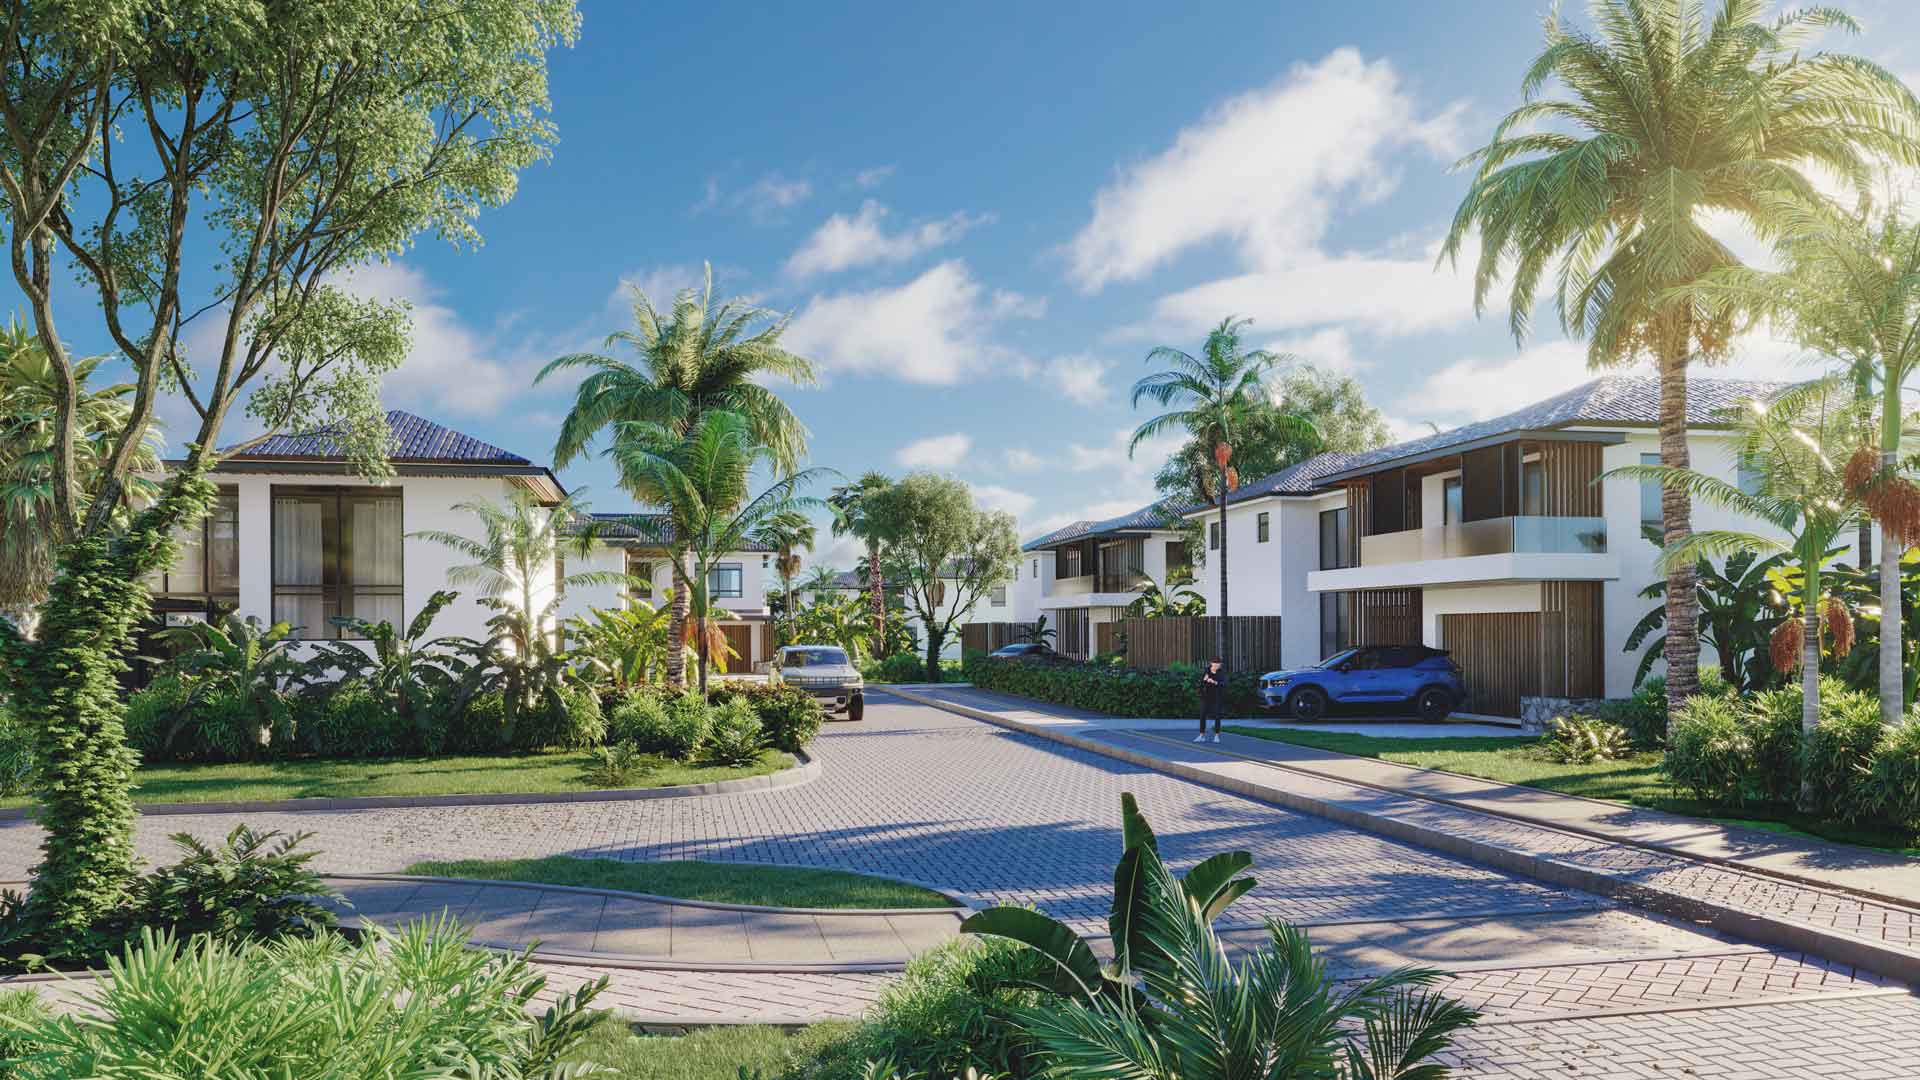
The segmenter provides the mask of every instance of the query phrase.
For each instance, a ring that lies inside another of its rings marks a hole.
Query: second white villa
[[[1327,453],[1239,487],[1229,498],[1226,519],[1231,615],[1281,617],[1283,665],[1303,667],[1351,645],[1416,643],[1449,650],[1466,673],[1477,714],[1515,717],[1523,695],[1568,699],[1630,695],[1641,655],[1623,648],[1633,626],[1657,601],[1637,594],[1662,576],[1654,566],[1660,550],[1643,532],[1660,524],[1660,486],[1602,474],[1621,466],[1658,462],[1658,381],[1651,377],[1614,374],[1499,417],[1360,454]],[[1027,543],[1012,621],[1054,616],[1061,652],[1088,656],[1088,624],[1118,617],[1145,573],[1164,582],[1166,565],[1184,554],[1164,517],[1153,507],[1105,522],[1080,522]],[[1726,416],[1785,384],[1695,378],[1689,382],[1689,450],[1693,468],[1747,488]],[[1218,507],[1197,507],[1185,515],[1204,523],[1205,542],[1194,584],[1218,613]],[[1763,524],[1696,501],[1693,527],[1766,530]],[[1710,645],[1703,642],[1702,665],[1715,662]]]

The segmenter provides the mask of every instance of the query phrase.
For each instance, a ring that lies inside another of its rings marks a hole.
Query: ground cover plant
[[[711,902],[768,906],[836,908],[939,908],[955,906],[951,899],[931,890],[886,878],[840,870],[678,860],[635,862],[557,856],[534,859],[427,861],[412,864],[406,873],[610,889]]]

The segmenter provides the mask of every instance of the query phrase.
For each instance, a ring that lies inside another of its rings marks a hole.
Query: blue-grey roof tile
[[[402,410],[390,410],[386,417],[390,433],[388,456],[391,461],[478,464],[534,467],[529,459]],[[277,435],[242,453],[230,455],[233,460],[288,460],[345,461],[334,431],[324,429],[307,433]]]

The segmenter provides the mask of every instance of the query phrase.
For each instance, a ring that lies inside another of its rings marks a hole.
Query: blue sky
[[[1582,350],[1548,329],[1517,351],[1498,309],[1476,322],[1464,278],[1431,269],[1436,244],[1466,182],[1446,168],[1516,103],[1519,75],[1539,45],[1538,2],[1295,4],[644,5],[584,0],[581,43],[550,58],[559,142],[551,162],[527,172],[512,203],[483,217],[484,248],[460,253],[428,238],[393,264],[360,271],[353,287],[414,302],[415,352],[385,388],[386,400],[538,459],[546,458],[569,387],[529,384],[541,364],[627,325],[623,283],[638,283],[663,302],[711,260],[722,289],[795,314],[789,339],[821,363],[824,385],[787,395],[812,432],[813,462],[845,472],[929,467],[954,473],[1020,519],[1022,532],[1127,511],[1151,499],[1152,453],[1127,462],[1124,436],[1141,418],[1125,401],[1152,345],[1196,346],[1206,326],[1231,313],[1254,317],[1253,340],[1354,374],[1397,429],[1412,434],[1497,414],[1583,381]],[[1856,0],[1843,6],[1868,24],[1867,36],[1834,44],[1920,75],[1920,16],[1893,0]],[[602,462],[564,472],[602,510],[630,509]],[[1759,339],[1735,367],[1750,375],[1793,371],[1791,350]],[[81,316],[70,293],[63,327],[83,350],[106,345]],[[819,555],[843,567],[852,559],[844,547]]]

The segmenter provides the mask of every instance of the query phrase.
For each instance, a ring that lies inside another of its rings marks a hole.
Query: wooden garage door
[[[1540,694],[1540,612],[1502,613],[1440,614],[1440,647],[1448,650],[1454,662],[1461,667],[1469,696],[1465,711],[1512,718],[1520,715],[1520,696]]]
[[[752,647],[752,626],[745,624],[721,624],[731,649],[736,656],[728,662],[729,672],[742,672],[751,671],[753,663],[761,658],[755,656]]]

